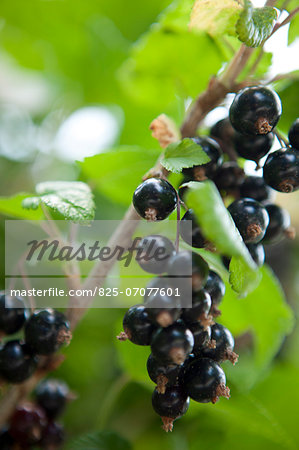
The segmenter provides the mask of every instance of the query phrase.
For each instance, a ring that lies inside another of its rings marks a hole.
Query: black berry
[[[196,355],[200,354],[203,348],[209,345],[210,345],[211,335],[211,327],[209,326],[204,327],[201,323],[197,322],[189,325],[188,326],[193,335],[194,341],[194,345],[192,351],[192,353]]]
[[[265,181],[271,188],[284,193],[289,193],[295,191],[299,188],[299,150],[290,148],[286,149],[281,149],[269,154],[263,168],[263,176]]]
[[[266,204],[265,207],[268,213],[269,217],[269,224],[266,231],[265,235],[262,242],[266,244],[271,243],[276,243],[280,241],[284,236],[288,235],[288,231],[292,232],[292,229],[290,227],[290,221],[291,223],[289,212],[275,204]]]
[[[196,137],[192,138],[194,142],[201,146],[204,152],[209,156],[210,160],[208,163],[196,166],[190,167],[192,168],[183,169],[183,175],[191,180],[198,181],[202,181],[213,176],[217,170],[221,165],[223,161],[222,152],[220,147],[218,143],[213,139],[206,137]]]
[[[163,236],[157,235],[151,235],[144,238],[139,242],[136,255],[136,260],[142,269],[147,272],[155,274],[161,274],[167,272],[167,267],[169,260],[175,253],[175,249],[171,241],[167,238]]]
[[[160,292],[163,296],[164,293],[171,295],[173,294],[173,289],[170,283],[170,280],[169,280],[165,275],[152,278],[147,285],[145,289],[144,302],[146,302],[149,297],[154,293]]]
[[[28,316],[28,312],[25,307],[23,299],[16,297],[11,297],[7,295],[6,296],[4,292],[0,292],[0,332],[7,334],[12,334],[20,330],[24,324]]]
[[[27,345],[22,342],[18,340],[7,341],[1,348],[0,351],[0,376],[7,381],[13,383],[20,383],[24,381],[30,377],[36,369],[37,365],[37,358],[34,356],[32,356]]]
[[[64,344],[69,342],[71,338],[70,325],[64,314],[55,310],[49,309],[44,309],[46,310],[37,311],[30,317],[25,326],[25,339],[26,343],[34,353],[41,355],[47,355],[55,352]]]
[[[260,243],[256,244],[247,244],[247,247],[252,258],[258,267],[260,267],[264,264],[265,258],[265,253],[263,245]]]
[[[290,128],[288,135],[290,145],[298,150],[299,150],[299,118],[297,118],[293,123]]]
[[[224,372],[217,362],[208,358],[195,358],[186,367],[184,373],[184,389],[190,398],[198,402],[205,403],[211,402],[215,404],[221,395],[229,399],[229,390],[226,386],[226,378]]]
[[[192,290],[200,290],[207,280],[209,269],[208,265],[204,259],[198,254],[194,252],[183,251],[176,254],[169,260],[168,269],[168,273],[170,277],[191,277],[192,275]],[[188,278],[186,278],[186,281],[189,281]]]
[[[175,364],[179,365],[183,363],[193,347],[194,341],[191,331],[181,322],[178,322],[166,328],[161,328],[156,331],[152,337],[151,348],[153,357],[162,363],[167,365],[170,364]]]
[[[150,178],[138,186],[135,191],[133,197],[133,204],[138,214],[142,217],[148,220],[163,220],[171,214],[176,207],[177,203],[177,193],[170,183],[164,179],[154,178]]]
[[[135,344],[140,345],[150,345],[153,333],[156,329],[155,325],[150,321],[149,317],[144,305],[137,305],[131,307],[125,314],[123,321],[123,326],[124,332],[119,334],[118,339],[120,340],[124,340],[128,339]]]
[[[236,151],[238,155],[248,160],[252,160],[258,164],[259,160],[269,152],[272,146],[274,138],[274,134],[270,133],[266,135],[252,136],[245,136],[240,133],[235,133],[234,140],[234,146]]]
[[[234,161],[226,162],[219,168],[214,177],[214,181],[218,189],[218,190],[233,194],[238,191],[239,187],[242,182],[244,178],[244,170]]]
[[[252,176],[248,176],[243,182],[240,187],[240,194],[242,198],[251,198],[259,202],[267,200],[271,198],[273,192],[269,186],[265,182],[264,177]]]
[[[180,223],[180,234],[183,240],[187,243],[193,247],[198,248],[202,248],[205,246],[206,242],[192,209],[189,209],[184,215]],[[187,221],[191,221],[191,224],[187,224]]]
[[[10,421],[10,425],[9,432],[14,439],[20,444],[24,446],[31,446],[37,444],[40,440],[47,423],[46,417],[44,411],[39,407],[33,404],[29,403],[24,404],[17,407]]]
[[[266,210],[260,203],[255,200],[248,198],[244,198],[233,202],[228,209],[245,243],[258,243],[264,237],[269,220],[268,214]]]
[[[230,108],[229,115],[232,126],[239,132],[246,135],[260,135],[269,134],[276,125],[281,115],[282,110],[280,98],[274,91],[266,87],[257,86],[253,87],[246,87],[237,93]]]
[[[53,419],[60,415],[64,409],[68,400],[69,394],[69,388],[65,383],[60,380],[52,379],[48,379],[41,382],[37,387],[35,393],[36,401],[41,408],[47,413],[48,418]]]
[[[149,297],[145,303],[146,311],[150,320],[158,326],[166,327],[172,324],[179,318],[181,311],[179,305],[178,298],[167,295],[167,292],[160,290],[158,292],[154,293]]]
[[[167,388],[164,394],[161,394],[155,389],[152,396],[152,404],[153,408],[158,415],[160,415],[163,423],[163,429],[168,432],[173,430],[173,421],[179,418],[186,413],[188,409],[190,401],[188,397],[184,392],[179,386],[173,386]]]
[[[224,143],[228,145],[231,145],[233,136],[234,134],[234,130],[232,126],[229,117],[222,119],[214,124],[211,128],[210,131],[210,135],[212,138],[216,138],[217,140],[221,141],[221,146],[223,142]]]
[[[153,382],[157,384],[157,388],[158,393],[163,394],[165,393],[166,387],[178,385],[179,381],[180,373],[183,367],[179,365],[166,365],[162,364],[157,360],[150,354],[147,361],[147,369],[149,376]]]
[[[204,287],[204,290],[210,295],[212,303],[211,311],[210,311],[213,316],[217,316],[221,314],[217,307],[220,303],[225,293],[225,285],[223,281],[219,275],[215,272],[213,271],[209,271],[209,274],[206,283]]]
[[[188,324],[194,323],[200,321],[202,325],[209,325],[211,321],[209,316],[209,312],[212,304],[210,295],[204,290],[193,293],[192,298],[192,307],[183,309],[182,316],[183,321]]]
[[[215,344],[214,348],[213,346],[203,348],[202,352],[202,356],[212,359],[218,362],[221,362],[225,360],[230,360],[234,365],[238,359],[238,355],[233,352],[234,346],[234,339],[232,335],[228,329],[221,324],[215,323],[211,328],[211,339],[213,343],[213,340]]]

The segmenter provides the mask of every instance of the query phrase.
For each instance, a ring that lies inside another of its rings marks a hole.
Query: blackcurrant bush
[[[10,423],[9,432],[16,441],[23,446],[31,446],[37,444],[40,440],[47,423],[46,417],[44,411],[38,406],[28,402],[18,406],[15,411],[11,418]]]
[[[229,115],[232,126],[239,132],[246,135],[260,135],[269,134],[276,125],[281,115],[282,109],[280,98],[274,91],[266,87],[260,86],[254,86],[252,87],[246,87],[237,93],[230,108]]]
[[[184,384],[184,389],[190,398],[198,402],[205,403],[211,402],[215,404],[221,395],[229,399],[229,388],[226,387],[226,378],[224,372],[217,362],[208,358],[195,358],[186,367],[183,374]]]
[[[169,260],[175,253],[175,249],[171,241],[167,238],[163,236],[157,235],[151,235],[142,239],[138,244],[136,256],[136,260],[142,269],[147,272],[155,274],[161,274],[167,272],[167,267]]]
[[[217,307],[220,303],[225,293],[225,285],[223,281],[219,275],[215,272],[213,271],[209,271],[209,273],[204,289],[210,296],[211,298],[212,304],[210,312],[213,316],[217,316],[221,314]]]
[[[164,394],[159,393],[156,388],[153,393],[152,398],[152,402],[153,408],[158,415],[160,415],[163,423],[163,429],[167,432],[172,431],[173,427],[173,421],[179,418],[184,415],[187,411],[189,406],[190,400],[184,392],[181,387],[177,386],[167,387],[167,388]]]
[[[63,426],[55,422],[49,421],[42,433],[41,442],[40,440],[39,446],[44,449],[56,449],[60,448],[63,443],[65,439],[65,435]]]
[[[287,193],[295,191],[299,188],[299,150],[290,148],[286,149],[281,149],[269,154],[263,168],[263,176],[266,183],[272,188],[280,192]]]
[[[290,145],[296,149],[299,150],[299,118],[297,118],[292,124],[289,131],[288,136]]]
[[[183,169],[184,176],[192,180],[197,181],[202,181],[213,176],[217,170],[221,165],[223,161],[222,151],[218,143],[213,139],[206,137],[194,137],[193,140],[196,144],[200,145],[204,152],[209,156],[210,160],[208,163],[196,166],[189,168]]]
[[[197,291],[199,292],[194,292],[192,296],[192,308],[184,308],[182,312],[182,317],[183,321],[187,324],[195,323],[200,321],[203,326],[208,326],[211,322],[211,317],[209,316],[209,312],[212,304],[210,295],[204,290]]]
[[[273,191],[265,182],[264,177],[254,176],[248,176],[243,182],[240,187],[240,196],[243,198],[251,198],[259,202],[266,201],[264,200],[269,200],[272,196]]]
[[[183,240],[187,243],[193,247],[198,248],[202,248],[205,246],[206,242],[192,209],[189,209],[184,215],[181,220],[180,225],[180,234]],[[186,225],[187,221],[191,221],[190,227]]]
[[[156,327],[150,320],[147,312],[144,305],[135,305],[130,308],[125,314],[123,321],[123,326],[124,332],[120,333],[118,337],[119,340],[124,340],[128,339],[135,344],[140,345],[150,345],[153,333],[156,329]]]
[[[266,231],[269,221],[269,217],[267,212],[265,208],[260,203],[255,200],[249,198],[245,198],[234,201],[228,208],[228,212],[229,211],[245,243],[257,243],[262,240]]]
[[[0,430],[0,449],[3,450],[12,450],[16,449],[16,443],[12,437],[9,433],[8,429],[5,427]]]
[[[208,265],[204,259],[198,254],[194,252],[183,251],[176,254],[169,260],[168,267],[168,273],[170,277],[188,277],[192,276],[192,289],[195,291],[200,290],[207,280],[209,269]],[[185,279],[188,281],[188,278]]]
[[[204,347],[209,346],[211,341],[211,327],[209,326],[204,327],[201,323],[197,322],[195,323],[189,324],[188,326],[193,335],[194,341],[194,345],[192,351],[193,354],[196,355],[200,354],[200,353]]]
[[[41,355],[48,355],[55,352],[64,344],[69,343],[71,338],[70,325],[64,314],[52,309],[44,309],[46,310],[35,311],[25,325],[25,339],[26,343],[34,353]]]
[[[271,243],[276,243],[280,241],[283,237],[293,233],[290,227],[291,220],[288,211],[284,209],[277,205],[268,203],[265,206],[269,216],[269,224],[262,242],[266,244]]]
[[[175,322],[179,318],[181,311],[178,299],[175,297],[168,296],[166,292],[160,290],[157,292],[152,294],[147,300],[144,305],[148,314],[149,319],[155,324],[162,327],[167,327]]]
[[[146,180],[136,188],[133,197],[133,204],[137,212],[141,217],[151,221],[158,220],[164,220],[171,214],[176,207],[177,203],[177,194],[175,190],[169,182],[163,179],[155,178],[151,178]]]
[[[175,364],[179,365],[183,363],[193,347],[194,341],[192,333],[183,323],[178,321],[174,324],[166,328],[159,328],[153,335],[151,345],[151,349],[153,357],[163,364]]]
[[[7,381],[13,383],[20,383],[24,381],[30,377],[36,369],[37,365],[37,358],[30,353],[28,346],[19,340],[13,340],[5,343],[0,349],[0,376]]]
[[[242,182],[244,178],[244,170],[234,161],[230,161],[224,163],[217,171],[214,177],[214,181],[219,191],[225,191],[225,193],[229,193],[233,194],[237,191],[238,192],[239,187]]]
[[[54,419],[60,415],[64,409],[67,403],[69,396],[69,388],[65,383],[60,380],[54,379],[48,379],[41,382],[37,387],[35,391],[35,396],[37,404],[46,412],[48,418]]]
[[[240,133],[235,133],[234,140],[234,147],[238,155],[248,160],[252,160],[258,164],[259,160],[269,152],[272,146],[274,138],[274,134],[270,133],[266,135],[250,136],[245,136]]]
[[[234,365],[238,359],[238,355],[233,351],[234,347],[234,339],[232,335],[228,329],[220,324],[216,323],[211,326],[211,340],[215,342],[215,346],[206,347],[202,349],[201,356],[203,356],[214,360],[218,362],[221,362],[225,360],[230,360]]]
[[[24,302],[22,298],[8,296],[4,292],[0,292],[0,332],[8,335],[16,332],[20,330],[24,324],[28,316],[28,311],[26,310]]]
[[[256,244],[247,244],[247,248],[253,260],[256,264],[259,268],[260,267],[264,264],[265,258],[265,253],[263,245],[260,243]]]
[[[157,384],[157,392],[161,394],[165,394],[166,387],[178,385],[179,381],[180,373],[183,367],[179,365],[166,365],[162,364],[157,360],[150,354],[147,361],[147,369],[149,376],[153,382]]]

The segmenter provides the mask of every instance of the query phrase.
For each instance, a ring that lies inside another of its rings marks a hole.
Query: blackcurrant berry
[[[228,208],[228,212],[229,211],[245,243],[258,243],[263,238],[267,228],[269,221],[269,217],[267,212],[265,208],[260,203],[255,200],[248,198],[238,200],[234,201]]]
[[[170,183],[163,179],[155,178],[151,178],[146,180],[136,188],[133,197],[133,204],[137,212],[141,217],[151,221],[158,220],[164,220],[171,214],[176,207],[177,203],[177,193]]]
[[[219,168],[214,177],[214,181],[219,191],[223,191],[234,194],[238,189],[244,178],[244,170],[234,161],[226,162]]]
[[[218,139],[221,141],[221,145],[223,142],[228,145],[231,145],[232,141],[232,138],[234,134],[234,130],[232,126],[229,117],[222,119],[214,124],[211,128],[210,131],[210,137]]]
[[[281,149],[269,154],[263,168],[263,176],[266,183],[272,188],[280,192],[287,193],[295,191],[299,188],[299,150],[290,148],[286,149]]]
[[[272,146],[274,138],[274,134],[270,133],[266,135],[250,136],[245,136],[240,133],[235,133],[234,140],[234,146],[236,151],[238,155],[248,160],[252,160],[258,164],[259,160],[269,152]]]
[[[247,248],[254,262],[256,263],[257,267],[261,267],[264,263],[265,259],[265,253],[263,245],[260,243],[256,244],[247,244]]]
[[[266,244],[271,243],[276,243],[280,241],[284,236],[288,236],[289,232],[292,233],[292,229],[290,227],[291,222],[289,212],[275,204],[266,204],[265,207],[268,213],[269,217],[269,224],[266,231],[265,235],[262,242]]]
[[[142,269],[147,272],[155,274],[161,274],[166,272],[169,260],[175,253],[175,249],[171,241],[167,238],[163,236],[157,235],[151,235],[144,238],[139,242],[136,255],[136,260]]]
[[[162,275],[164,276],[160,276],[152,278],[147,285],[146,285],[144,298],[144,302],[146,302],[149,297],[154,293],[159,292],[161,292],[163,296],[164,293],[168,294],[168,293],[172,295],[173,291],[170,281],[167,277],[168,276]]]
[[[11,418],[10,423],[9,432],[14,439],[20,444],[24,446],[31,446],[37,444],[40,440],[47,423],[46,417],[44,412],[41,408],[36,405],[32,404],[28,402],[18,406],[15,411]]]
[[[202,248],[205,246],[206,242],[192,209],[189,209],[184,215],[180,223],[180,234],[183,240],[187,243],[193,247],[198,248]],[[191,224],[187,224],[187,221],[191,221]]]
[[[25,325],[25,339],[26,343],[34,353],[41,355],[48,355],[57,351],[64,343],[69,343],[71,338],[70,325],[64,314],[52,309],[47,309],[34,312]]]
[[[205,403],[211,402],[216,403],[221,395],[229,399],[229,388],[226,387],[226,378],[224,372],[217,362],[208,358],[196,358],[187,365],[184,371],[184,389],[190,398],[198,402]]]
[[[0,430],[0,449],[3,450],[12,450],[16,449],[16,443],[12,437],[9,433],[8,429],[5,427]]]
[[[208,265],[204,259],[198,254],[194,252],[183,251],[176,254],[169,260],[168,269],[168,273],[170,277],[188,277],[192,276],[192,289],[195,291],[200,290],[207,280],[209,269]],[[185,279],[188,281],[188,278]]]
[[[163,423],[163,429],[167,432],[172,431],[173,427],[173,421],[179,418],[184,415],[187,411],[189,406],[190,400],[184,392],[179,386],[173,386],[167,388],[164,394],[161,394],[155,389],[152,396],[152,402],[153,408],[158,415],[160,415]]]
[[[237,93],[230,108],[229,115],[232,126],[239,132],[246,135],[260,135],[269,134],[276,125],[281,115],[282,110],[280,98],[274,91],[266,87],[258,86],[253,87],[246,87]]]
[[[299,118],[297,118],[293,123],[290,128],[288,135],[290,145],[296,149],[299,150]]]
[[[217,170],[221,165],[223,161],[222,151],[218,143],[213,139],[206,137],[194,137],[193,140],[196,144],[200,145],[204,152],[209,156],[210,160],[208,163],[197,166],[194,166],[190,168],[183,169],[184,176],[192,180],[197,181],[202,181],[213,176]]]
[[[167,327],[174,323],[179,317],[181,313],[181,310],[179,305],[178,298],[169,296],[166,292],[162,291],[158,291],[150,296],[145,303],[146,311],[151,321],[158,326]]]
[[[12,334],[20,330],[24,324],[28,316],[28,312],[25,307],[23,299],[16,297],[11,297],[7,295],[2,291],[0,294],[0,332],[7,334]]]
[[[0,351],[0,376],[7,381],[13,383],[20,383],[24,381],[30,377],[36,369],[37,365],[37,358],[34,356],[32,356],[27,345],[22,342],[18,340],[7,341],[1,348]]]
[[[221,324],[216,323],[211,326],[211,340],[215,342],[215,346],[206,347],[202,349],[201,356],[203,356],[214,360],[218,362],[221,362],[225,360],[230,360],[234,365],[238,359],[238,355],[233,351],[234,347],[234,339],[230,331]]]
[[[188,326],[193,335],[194,341],[194,345],[192,351],[193,354],[196,355],[200,354],[200,353],[204,347],[209,346],[211,341],[211,327],[209,326],[204,327],[201,323],[197,322],[189,325]]]
[[[152,355],[160,362],[167,365],[171,364],[175,364],[179,365],[183,363],[186,358],[193,348],[194,342],[193,336],[191,332],[183,323],[178,321],[178,322],[166,328],[159,328],[153,335],[151,345]]]
[[[125,314],[123,321],[123,326],[124,332],[120,333],[118,337],[119,340],[124,340],[128,339],[135,344],[140,345],[150,345],[153,333],[156,329],[156,327],[150,320],[147,312],[144,305],[135,305],[130,308]]]
[[[43,381],[38,385],[36,389],[35,394],[36,401],[40,407],[42,407],[47,414],[48,418],[53,419],[60,415],[64,409],[68,400],[69,396],[69,388],[65,383],[60,380],[52,379],[48,379]]]
[[[242,198],[251,198],[259,202],[267,200],[271,198],[274,191],[266,184],[263,177],[253,176],[248,176],[243,182],[240,187],[240,194]]]
[[[166,387],[178,385],[179,381],[180,373],[183,367],[179,365],[166,365],[162,364],[157,360],[150,354],[147,361],[147,369],[149,376],[153,382],[157,384],[157,392],[161,394],[165,394]]]
[[[225,293],[225,285],[223,281],[219,275],[215,272],[213,271],[209,271],[209,273],[204,289],[210,296],[211,298],[212,304],[210,312],[213,316],[217,316],[221,314],[217,307],[220,303]]]
[[[41,442],[40,440],[39,446],[44,449],[56,449],[60,448],[63,443],[65,439],[65,435],[63,426],[55,422],[49,421],[42,433]]]
[[[211,322],[211,317],[209,316],[209,312],[212,304],[210,295],[204,290],[201,290],[197,292],[193,292],[192,299],[192,307],[183,309],[182,313],[182,317],[183,321],[187,324],[195,323],[200,321],[203,326],[208,326]]]

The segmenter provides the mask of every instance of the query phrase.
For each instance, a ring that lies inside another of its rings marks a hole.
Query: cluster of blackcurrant
[[[153,408],[161,417],[165,431],[172,431],[174,420],[180,417],[187,411],[190,398],[199,402],[216,402],[220,396],[229,397],[225,375],[219,363],[228,359],[234,364],[239,357],[234,352],[234,338],[224,326],[213,321],[220,313],[218,306],[225,292],[225,286],[218,274],[210,270],[203,258],[195,252],[187,251],[177,252],[170,240],[162,236],[152,235],[142,239],[138,246],[145,255],[148,249],[163,248],[165,257],[163,261],[143,260],[138,262],[143,269],[158,276],[149,283],[148,288],[156,288],[154,295],[145,295],[143,304],[131,307],[126,313],[123,320],[124,331],[117,337],[121,340],[127,339],[138,345],[151,345],[151,352],[147,364],[149,376],[157,385],[152,397]],[[290,226],[290,218],[288,212],[271,202],[274,190],[287,193],[299,189],[299,118],[294,122],[289,131],[289,144],[284,148],[270,153],[264,165],[262,177],[246,175],[237,158],[243,158],[255,161],[258,167],[260,159],[269,153],[274,139],[274,129],[281,115],[281,103],[278,95],[269,88],[256,86],[245,88],[236,95],[229,111],[229,117],[218,122],[212,127],[210,137],[196,137],[192,138],[206,153],[210,159],[208,163],[183,170],[183,181],[178,191],[164,178],[151,178],[144,181],[134,192],[133,204],[138,214],[146,220],[165,220],[180,203],[187,209],[180,222],[191,221],[191,230],[180,224],[180,237],[192,247],[214,250],[203,234],[192,210],[186,206],[186,193],[189,181],[201,182],[207,179],[213,180],[222,196],[229,203],[228,210],[257,267],[263,265],[265,256],[263,244],[277,242],[284,236],[293,237],[294,232]],[[191,288],[193,306],[186,308],[170,294],[174,291],[168,287],[179,286],[182,299],[187,291],[187,282]],[[230,262],[226,255],[222,255],[224,264],[228,267]]]
[[[64,430],[62,425],[56,422],[57,417],[61,415],[67,403],[72,397],[68,387],[64,382],[54,379],[48,379],[43,381],[38,385],[34,394],[34,402],[25,402],[18,405],[10,419],[8,425],[0,431],[0,449],[5,450],[28,449],[33,447],[48,450],[54,450],[60,448],[64,440]]]

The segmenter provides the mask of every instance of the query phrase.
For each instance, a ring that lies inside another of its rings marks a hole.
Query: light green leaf
[[[181,172],[183,168],[191,167],[195,165],[199,165],[204,164],[210,161],[209,156],[205,153],[200,145],[196,143],[191,139],[186,138],[188,139],[184,139],[178,143],[173,143],[168,146],[165,151],[163,159],[161,160],[161,164],[169,171],[177,173]]]
[[[48,182],[39,183],[36,187],[37,196],[24,199],[22,204],[24,208],[32,209],[36,209],[37,205],[41,203],[53,210],[59,213],[66,219],[74,222],[83,223],[93,220],[95,207],[93,200],[93,196],[89,187],[87,184],[80,182],[69,182],[52,181]]]
[[[276,9],[269,7],[258,8],[254,8],[252,4],[249,0],[245,0],[244,5],[244,9],[241,13],[239,19],[236,24],[236,30],[239,40],[249,47],[258,47],[265,39],[269,37],[273,29],[275,22],[277,18],[277,13]]]
[[[230,275],[229,276],[229,281],[233,289],[237,292],[241,294],[241,296],[246,296],[249,292],[254,290],[255,287],[259,284],[260,280],[260,273],[253,272],[252,270],[248,270],[248,265],[244,262],[243,258],[234,256],[231,260],[229,268]]]
[[[278,126],[279,130],[280,130],[287,135],[290,127],[292,123],[298,116],[298,106],[299,84],[299,71],[290,74],[295,78],[283,80],[274,84],[275,91],[277,92],[281,99],[283,106],[283,113],[279,121]]]
[[[33,209],[36,211],[29,211],[22,206],[24,201],[27,199],[30,194],[25,193],[21,193],[11,197],[0,197],[0,213],[7,216],[16,218],[20,219],[37,220],[41,220],[44,216],[41,208],[37,205]]]

